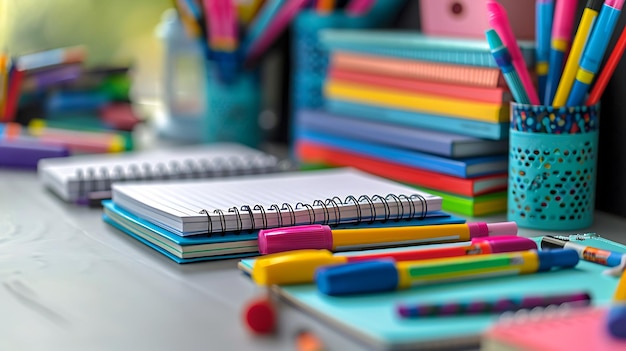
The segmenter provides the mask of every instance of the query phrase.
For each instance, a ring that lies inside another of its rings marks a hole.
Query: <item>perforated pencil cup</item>
[[[511,103],[510,119],[508,201],[508,219],[515,222],[521,227],[549,230],[571,230],[585,228],[593,224],[596,179],[596,168],[598,152],[599,105],[555,108],[550,106],[536,106]]]
[[[263,136],[259,123],[259,116],[261,105],[261,91],[258,71],[241,71],[230,81],[226,82],[219,78],[216,65],[209,62],[207,66],[207,84],[206,95],[207,109],[203,125],[203,142],[214,142],[225,141],[238,142],[255,148],[262,140]]]

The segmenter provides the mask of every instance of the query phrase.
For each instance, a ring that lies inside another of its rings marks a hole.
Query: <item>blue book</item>
[[[472,178],[492,174],[506,173],[508,169],[508,155],[500,155],[477,157],[455,159],[404,149],[335,136],[330,134],[308,130],[301,130],[295,136],[295,140],[301,140],[315,143],[373,158],[412,167],[464,178]]]
[[[491,53],[490,48],[486,40],[462,38],[428,36],[416,31],[379,30],[327,29],[320,32],[319,36],[321,44],[325,46],[329,51],[346,51],[374,55],[435,62],[490,67],[498,67]],[[535,67],[535,47],[534,42],[526,41],[519,41],[520,50],[528,67]]]
[[[321,110],[299,110],[296,115],[296,123],[295,128],[301,130],[308,130],[327,133],[339,137],[345,137],[362,141],[376,143],[454,158],[493,155],[503,155],[508,153],[508,140],[490,140],[457,134],[412,127],[408,128],[400,125],[349,117],[342,115],[334,114]]]
[[[189,236],[180,236],[149,222],[130,212],[123,209],[110,200],[105,200],[103,204],[104,211],[103,220],[107,223],[178,263],[189,263],[193,262],[259,255],[257,242],[258,230],[241,231],[215,235],[202,234]],[[422,219],[401,220],[397,221],[393,220],[355,223],[346,223],[332,226],[339,229],[346,228],[399,226],[443,224],[464,223],[464,219],[440,211],[428,212],[426,217]]]
[[[608,306],[618,283],[618,278],[604,275],[605,266],[581,260],[574,269],[566,269],[523,275],[488,278],[462,282],[451,282],[432,285],[415,286],[409,289],[391,292],[339,297],[323,295],[313,283],[287,286],[275,286],[272,290],[291,306],[320,320],[360,348],[371,350],[478,349],[482,333],[500,319],[498,314],[483,314],[403,319],[396,314],[396,305],[400,303],[409,304],[437,304],[474,299],[493,299],[511,296],[547,294],[553,295],[584,291],[592,295],[592,306]],[[626,246],[607,240],[589,238],[583,243],[592,247],[626,253]],[[254,259],[243,259],[238,265],[241,270],[249,274],[254,266]],[[538,242],[542,238],[533,238]]]
[[[495,140],[500,140],[507,139],[509,135],[509,123],[491,123],[473,120],[421,113],[413,111],[407,111],[353,103],[339,100],[328,99],[324,102],[326,110],[332,113],[352,117],[406,126],[416,127],[440,131],[455,133],[470,136]]]

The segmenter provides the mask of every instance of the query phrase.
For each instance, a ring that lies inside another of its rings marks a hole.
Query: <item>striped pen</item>
[[[486,31],[486,36],[491,52],[507,83],[516,102],[523,104],[529,104],[530,102],[529,98],[523,86],[519,76],[512,63],[512,59],[508,49],[504,46],[502,41],[497,33],[493,28]]]
[[[553,305],[571,304],[575,306],[586,306],[590,304],[591,300],[590,294],[586,292],[575,292],[566,294],[548,295],[543,295],[513,296],[508,298],[486,299],[482,299],[435,304],[410,304],[404,303],[396,305],[396,311],[399,316],[405,318],[411,318],[437,316],[448,316],[469,315],[491,313],[495,314],[524,309],[532,309],[538,307],[547,307]]]

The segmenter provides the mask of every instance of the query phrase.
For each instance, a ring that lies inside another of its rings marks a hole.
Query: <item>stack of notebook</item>
[[[245,163],[231,162],[222,177],[210,179],[182,179],[192,177],[186,172],[177,171],[176,181],[144,176],[142,181],[115,181],[112,185],[112,199],[103,201],[104,219],[107,223],[175,261],[182,263],[258,255],[257,237],[259,229],[308,224],[327,224],[337,228],[425,225],[452,223],[465,223],[464,219],[441,212],[441,198],[386,179],[348,168],[303,172],[277,172],[269,174],[260,174]],[[76,187],[67,183],[74,173],[67,169],[56,171],[65,180],[66,188],[56,192],[73,194]],[[239,149],[242,158],[255,153],[251,150]],[[56,188],[50,179],[48,185]],[[122,163],[124,169],[132,167]],[[206,154],[217,158],[216,154]]]
[[[476,216],[501,212],[506,209],[508,126],[510,93],[491,55],[487,42],[482,40],[429,37],[419,33],[382,31],[326,30],[321,32],[320,39],[330,52],[330,63],[324,83],[325,102],[322,109],[297,110],[294,137],[295,156],[305,164],[355,167],[421,188],[444,197],[443,209],[465,215]],[[534,64],[533,44],[521,42],[521,48],[527,62]]]

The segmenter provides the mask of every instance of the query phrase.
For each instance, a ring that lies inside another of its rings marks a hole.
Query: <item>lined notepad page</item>
[[[150,180],[202,178],[240,174],[255,174],[275,170],[278,166],[278,158],[261,151],[236,143],[217,143],[212,144],[146,151],[136,151],[119,154],[82,155],[63,158],[41,160],[38,165],[38,171],[41,182],[67,201],[74,201],[86,192],[93,191],[110,190],[111,182],[134,180]]]
[[[349,168],[285,173],[179,183],[117,184],[113,186],[113,200],[115,204],[151,222],[180,235],[186,235],[210,232],[233,231],[315,223],[325,223],[329,224],[391,219],[404,219],[424,217],[430,212],[441,210],[441,198],[392,181]]]

